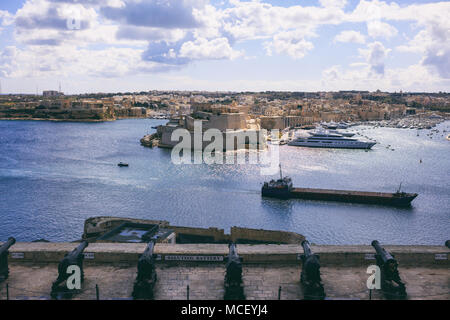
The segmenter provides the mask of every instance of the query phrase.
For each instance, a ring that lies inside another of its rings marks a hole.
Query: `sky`
[[[261,0],[257,1],[223,0],[0,0],[0,73],[1,93],[33,93],[60,88],[67,94],[106,92],[134,92],[154,90],[261,91],[335,91],[342,90],[450,92],[450,1],[407,0]]]

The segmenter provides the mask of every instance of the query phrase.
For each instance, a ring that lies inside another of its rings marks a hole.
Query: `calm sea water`
[[[368,244],[374,239],[391,244],[443,244],[450,236],[450,142],[445,139],[450,130],[450,121],[438,125],[439,133],[428,138],[429,129],[420,131],[405,129],[358,127],[352,129],[379,142],[371,151],[327,149],[313,149],[285,146],[280,147],[280,156],[284,173],[292,177],[296,186],[394,192],[403,181],[403,191],[420,193],[410,209],[401,209],[370,205],[292,200],[263,199],[259,193],[263,181],[273,177],[261,176],[258,165],[175,165],[171,163],[170,150],[143,148],[138,141],[144,134],[155,131],[150,127],[167,121],[141,119],[99,123],[28,121],[0,121],[0,241],[14,235],[20,242],[43,238],[53,241],[72,241],[80,238],[83,231],[83,223],[86,218],[99,215],[168,220],[172,225],[224,228],[228,233],[231,226],[293,231],[305,235],[311,242],[323,244]],[[120,168],[116,165],[119,161],[129,162],[130,168]]]

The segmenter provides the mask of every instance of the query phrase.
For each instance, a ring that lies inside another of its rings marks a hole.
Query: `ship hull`
[[[376,144],[374,143],[368,143],[348,144],[344,144],[332,143],[326,144],[326,143],[304,142],[298,142],[294,141],[287,144],[290,146],[304,147],[315,148],[331,148],[352,149],[370,149]]]
[[[292,190],[283,192],[282,193],[272,190],[263,190],[262,195],[264,196],[284,199],[293,198],[310,200],[331,201],[371,204],[384,205],[399,207],[406,207],[410,206],[412,201],[417,197],[417,194],[412,194],[404,193],[400,194],[392,193],[366,192],[357,191],[335,190],[300,188],[293,188]]]
[[[287,199],[292,198],[292,192],[287,189],[289,188],[267,188],[263,187],[262,190],[262,196],[267,197],[272,197],[282,199]]]

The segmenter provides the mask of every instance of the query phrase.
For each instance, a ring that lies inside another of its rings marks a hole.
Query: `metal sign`
[[[88,253],[84,253],[84,258],[87,259],[91,259],[89,260],[95,259],[95,257],[94,253],[90,252],[86,252]]]
[[[365,260],[375,260],[376,258],[375,259],[375,254],[373,253],[366,253],[365,256]]]
[[[11,253],[11,258],[14,259],[24,259],[24,253],[18,252],[11,252],[10,255]]]
[[[194,261],[213,262],[221,261],[225,260],[223,256],[201,256],[181,255],[168,255],[163,258],[167,261]]]
[[[435,254],[435,260],[447,260],[448,258],[447,259],[447,254],[443,253],[445,254]]]

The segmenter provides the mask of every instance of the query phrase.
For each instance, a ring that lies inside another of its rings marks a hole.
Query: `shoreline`
[[[119,117],[121,118],[111,119],[64,119],[42,118],[0,118],[0,121],[8,121],[6,120],[15,121],[41,121],[62,122],[112,122],[120,120],[133,119],[151,119],[151,118],[129,117]]]

